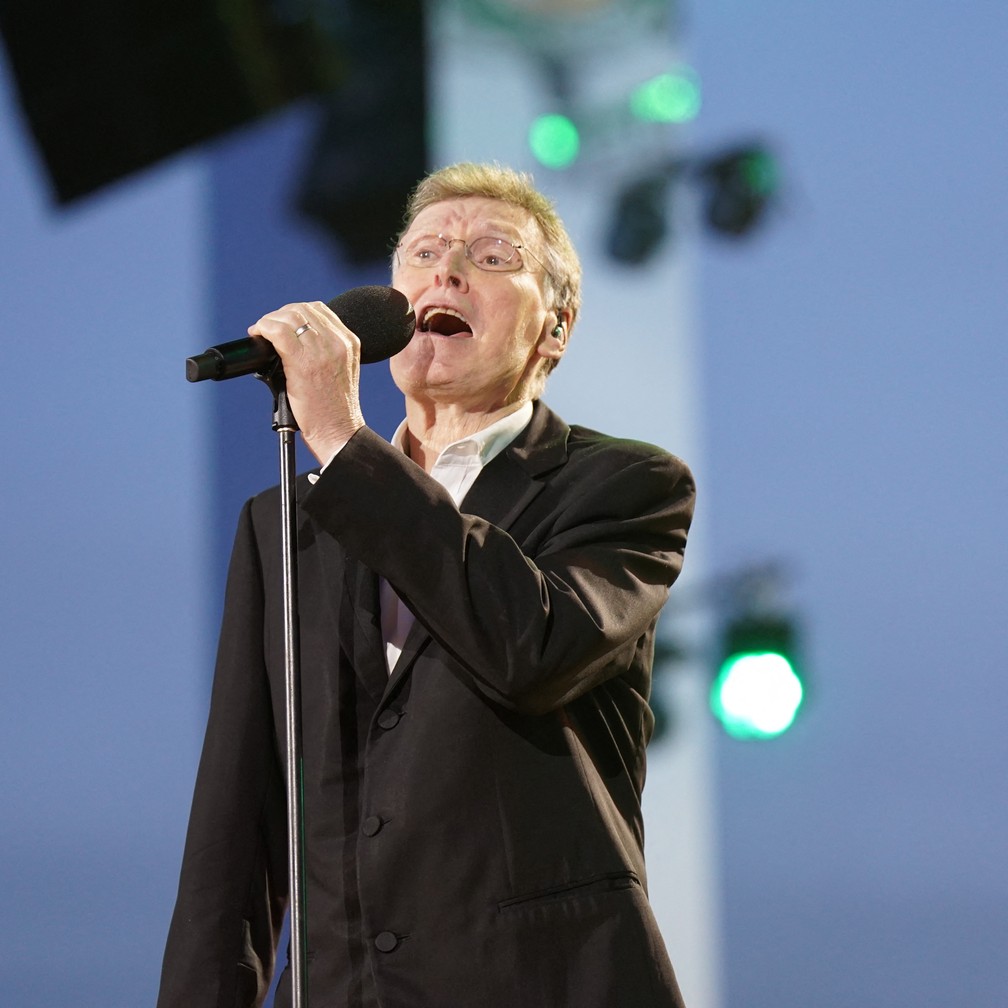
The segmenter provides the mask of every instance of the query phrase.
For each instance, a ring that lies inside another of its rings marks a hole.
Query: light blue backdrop
[[[1002,4],[854,0],[840,4],[712,0],[687,6],[706,100],[695,138],[702,145],[762,132],[780,147],[785,178],[784,206],[770,228],[742,247],[706,242],[701,295],[708,467],[703,509],[717,568],[771,555],[791,562],[806,622],[813,693],[803,722],[776,744],[759,747],[723,742],[719,756],[727,1004],[735,1008],[962,1005],[1001,1008],[1008,992],[1008,848],[1005,621],[1008,610],[1008,543],[1003,516],[1008,490],[1008,350],[1008,206],[1003,193],[1008,170],[1007,89],[1001,49],[1008,34],[1008,12]]]

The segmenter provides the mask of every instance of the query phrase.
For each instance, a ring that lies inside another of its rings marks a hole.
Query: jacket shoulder
[[[645,441],[610,435],[579,425],[571,425],[567,444],[569,461],[576,466],[589,466],[598,473],[617,472],[633,468],[644,468],[675,482],[684,480],[692,484],[693,478],[689,466],[683,459],[659,446]]]
[[[535,413],[526,435],[530,446],[562,448],[559,453],[565,462],[608,468],[615,471],[640,463],[653,466],[678,479],[684,477],[692,483],[692,476],[688,464],[678,456],[659,446],[645,441],[607,434],[583,425],[569,424],[540,401],[535,403]]]

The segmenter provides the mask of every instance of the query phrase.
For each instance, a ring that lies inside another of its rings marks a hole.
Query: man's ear
[[[570,312],[566,309],[559,309],[552,319],[548,317],[544,327],[544,332],[538,348],[541,356],[559,360],[564,352],[567,344],[570,318]]]

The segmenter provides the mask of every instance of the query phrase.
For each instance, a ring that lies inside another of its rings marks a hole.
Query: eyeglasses
[[[417,268],[430,268],[442,262],[452,246],[457,242],[462,244],[466,258],[479,269],[489,272],[516,272],[524,266],[520,249],[525,250],[533,260],[540,262],[525,246],[498,237],[483,236],[467,242],[459,238],[449,238],[439,235],[423,235],[398,245],[396,251],[399,262]]]

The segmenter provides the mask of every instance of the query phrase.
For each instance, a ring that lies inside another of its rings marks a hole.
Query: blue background
[[[795,731],[764,747],[723,741],[719,751],[726,995],[731,1006],[1004,1005],[1008,988],[1008,849],[1005,622],[1008,605],[1008,545],[1003,516],[1008,487],[1008,354],[1005,337],[1008,310],[1006,82],[999,50],[1008,33],[1006,8],[993,2],[810,4],[716,1],[691,7],[706,103],[696,131],[706,141],[760,132],[779,146],[787,186],[778,219],[745,248],[704,244],[701,299],[707,453],[706,512],[715,567],[771,556],[790,562],[805,622],[813,696]]]

